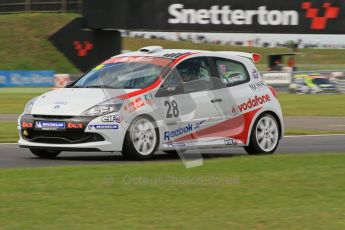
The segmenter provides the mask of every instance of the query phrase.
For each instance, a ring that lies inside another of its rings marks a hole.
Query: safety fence
[[[0,70],[0,87],[47,87],[54,86],[54,79],[55,71],[48,70],[34,71],[18,71]]]
[[[80,13],[82,10],[82,0],[0,0],[0,14],[9,13],[13,13],[36,12],[59,12],[57,13],[73,12]]]

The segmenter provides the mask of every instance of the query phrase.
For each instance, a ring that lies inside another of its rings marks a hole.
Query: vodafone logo
[[[310,18],[312,21],[311,25],[311,29],[317,30],[321,30],[326,28],[327,27],[327,23],[329,19],[335,19],[339,17],[340,7],[338,7],[332,6],[330,2],[323,3],[324,12],[324,16],[319,15],[319,11],[321,11],[317,8],[313,8],[311,2],[303,2],[301,8],[306,11],[306,15],[305,16],[306,18]]]
[[[266,95],[260,96],[255,96],[255,98],[249,98],[247,102],[244,103],[239,105],[238,107],[241,112],[246,111],[246,110],[254,108],[260,105],[262,105],[268,102],[270,102],[270,97],[267,93]]]

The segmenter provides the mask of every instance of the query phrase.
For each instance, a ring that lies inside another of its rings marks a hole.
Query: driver
[[[180,66],[182,67],[179,72],[180,72],[181,77],[184,83],[194,81],[199,79],[200,69],[200,65],[196,63],[191,63],[191,62],[189,63],[185,63],[185,65],[184,66]]]

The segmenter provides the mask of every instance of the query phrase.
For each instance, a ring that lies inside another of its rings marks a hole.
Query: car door
[[[159,102],[161,110],[161,115],[164,122],[161,134],[161,142],[164,143],[179,142],[179,144],[188,145],[198,140],[197,131],[205,128],[211,125],[216,120],[211,118],[216,118],[220,116],[219,111],[215,108],[214,99],[210,93],[213,89],[212,73],[209,63],[208,58],[204,57],[198,57],[183,61],[175,67],[165,79],[161,87],[157,92],[156,97],[159,98]]]
[[[251,78],[249,71],[254,75],[259,74],[254,65],[250,65],[249,60],[242,60],[235,57],[232,59],[220,57],[212,57],[212,65],[216,68],[221,82],[219,86],[223,85],[223,87],[219,87],[214,90],[214,96],[220,100],[215,105],[221,116],[223,121],[214,134],[216,136],[225,138],[225,142],[231,145],[239,144],[237,140],[232,140],[229,142],[227,138],[235,137],[244,134],[250,124],[246,124],[247,120],[245,119],[244,115],[250,108],[241,105],[245,103],[254,96],[253,88],[250,87],[249,83]]]

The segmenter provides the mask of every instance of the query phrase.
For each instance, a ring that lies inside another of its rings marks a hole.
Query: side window
[[[229,87],[239,85],[247,82],[251,79],[246,68],[243,64],[239,62],[221,58],[216,58],[215,61],[216,66],[220,76],[221,81]]]
[[[192,58],[194,59],[189,59],[179,64],[176,69],[177,74],[180,76],[181,82],[185,93],[188,93],[208,90],[212,89],[212,77],[210,67],[207,58]]]
[[[165,79],[158,93],[158,96],[166,96],[203,91],[209,90],[213,88],[212,77],[210,68],[208,62],[207,58],[193,58],[182,62],[175,68],[171,72]]]
[[[184,94],[184,90],[182,82],[181,77],[176,69],[173,69],[165,79],[159,90],[156,95],[156,97],[169,96],[180,94]]]

